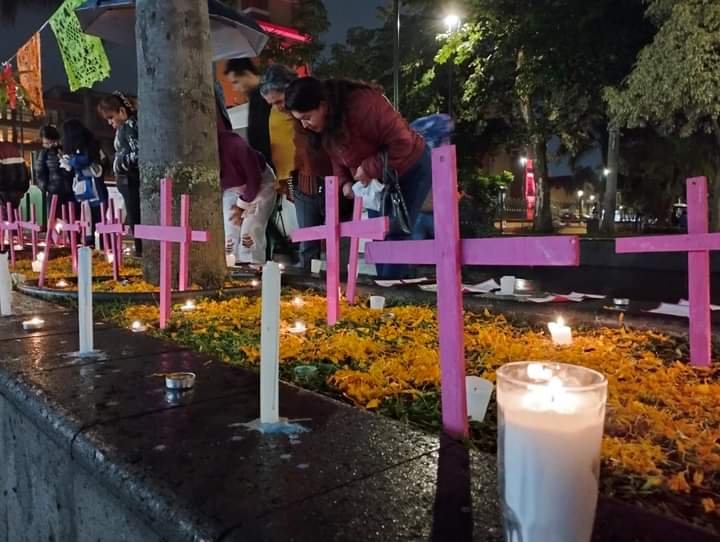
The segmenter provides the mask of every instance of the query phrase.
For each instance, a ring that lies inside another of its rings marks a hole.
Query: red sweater
[[[394,108],[385,96],[372,89],[357,89],[350,94],[346,107],[344,128],[347,140],[339,145],[324,143],[333,165],[333,174],[339,177],[341,185],[352,181],[356,170],[361,165],[370,177],[382,180],[382,167],[378,156],[382,147],[387,149],[390,167],[398,171],[401,176],[421,158],[425,144],[423,138],[409,127],[408,123]]]
[[[230,131],[218,131],[218,143],[220,154],[220,183],[223,190],[244,186],[242,197],[243,201],[252,202],[255,198],[259,190],[263,173],[266,166],[266,162],[260,153],[251,148],[247,142],[239,135]]]

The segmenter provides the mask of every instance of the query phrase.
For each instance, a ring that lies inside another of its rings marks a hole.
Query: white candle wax
[[[557,322],[551,322],[547,324],[550,332],[553,343],[558,346],[571,345],[572,343],[572,331],[570,327],[565,324],[563,318],[558,318]]]
[[[92,287],[92,249],[88,247],[81,247],[78,251],[78,307],[79,329],[79,351],[82,356],[91,353],[94,347],[93,322]]]
[[[268,261],[264,266],[262,277],[261,351],[260,374],[260,423],[279,423],[279,368],[280,324],[281,278],[281,269],[277,263]]]
[[[547,373],[531,369],[526,384],[508,383],[502,376],[503,367],[498,372],[498,385],[500,490],[508,542],[587,542],[591,537],[597,500],[601,441],[603,431],[606,382],[599,373],[578,367],[556,364],[530,364],[551,369]],[[597,386],[587,385],[590,381],[574,378],[578,372],[585,372],[597,381]],[[586,386],[573,391],[580,383]],[[528,364],[509,364],[517,367]],[[568,372],[561,368],[573,368]]]
[[[0,253],[0,316],[8,316],[12,314],[12,285],[7,253]]]
[[[186,300],[184,304],[181,306],[181,310],[185,312],[187,312],[192,311],[196,309],[196,306],[193,300]]]
[[[107,263],[111,264],[114,263],[114,254],[110,253],[108,255],[107,253],[106,259]]]
[[[32,319],[22,322],[23,328],[25,330],[36,330],[41,329],[44,325],[44,321],[38,317],[33,317]]]
[[[35,260],[31,263],[32,271],[36,273],[40,273],[41,271],[42,266],[42,262],[39,260]]]

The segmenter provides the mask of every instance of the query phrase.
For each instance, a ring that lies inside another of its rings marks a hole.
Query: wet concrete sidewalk
[[[77,315],[53,305],[16,295],[16,316],[0,319],[0,519],[0,540],[24,541],[49,540],[241,540],[354,541],[429,540],[501,540],[494,457],[473,452],[454,442],[413,430],[398,423],[286,384],[281,386],[280,412],[309,430],[297,435],[261,435],[242,426],[259,416],[258,375],[144,335],[97,322],[95,341],[98,357],[78,358]],[[600,504],[595,540],[715,540],[702,531],[605,499]],[[196,388],[181,396],[166,393],[160,374],[182,369],[198,373]],[[48,326],[37,332],[22,332],[21,322],[31,315],[42,315]]]

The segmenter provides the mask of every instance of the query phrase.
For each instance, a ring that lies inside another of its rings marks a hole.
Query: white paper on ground
[[[417,286],[424,291],[429,292],[437,292],[437,284],[422,284]]]
[[[716,311],[720,310],[720,305],[715,305],[711,304],[710,307],[712,311]],[[689,301],[685,299],[681,299],[678,303],[680,305],[689,305]]]
[[[651,310],[645,311],[649,313],[669,315],[682,317],[689,318],[689,306],[685,305],[668,303],[662,303],[656,308]]]
[[[567,295],[572,296],[579,296],[590,299],[603,299],[608,297],[604,295],[594,294],[583,293],[575,292],[574,291]]]
[[[375,280],[375,284],[382,287],[390,287],[399,285],[403,284],[401,280]]]
[[[471,293],[489,293],[495,290],[500,289],[500,284],[493,279],[492,279],[473,285],[464,285],[464,290]]]

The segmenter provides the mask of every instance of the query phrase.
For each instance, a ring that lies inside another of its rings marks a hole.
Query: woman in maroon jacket
[[[387,152],[389,167],[397,171],[401,189],[409,213],[410,224],[414,224],[424,200],[431,188],[432,180],[430,153],[422,137],[412,130],[407,123],[378,89],[365,83],[342,79],[321,81],[311,77],[297,79],[290,84],[285,93],[285,106],[305,129],[315,134],[316,143],[323,146],[332,161],[334,175],[339,177],[343,193],[349,198],[353,197],[352,188],[353,179],[367,184],[374,178],[383,180],[380,152]],[[377,274],[383,278],[396,278],[405,273],[405,266],[379,266]],[[393,236],[394,240],[410,236]]]

